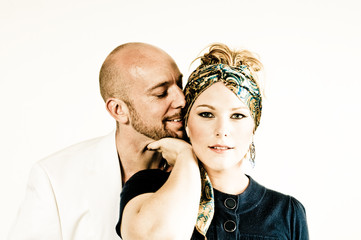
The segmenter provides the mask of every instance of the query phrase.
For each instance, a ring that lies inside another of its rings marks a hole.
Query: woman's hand
[[[163,159],[164,157],[167,161],[169,165],[174,166],[175,162],[179,159],[180,155],[185,154],[189,154],[189,153],[193,154],[193,150],[191,145],[183,140],[174,138],[164,138],[157,141],[151,143],[146,147],[150,150],[154,150],[162,153]]]

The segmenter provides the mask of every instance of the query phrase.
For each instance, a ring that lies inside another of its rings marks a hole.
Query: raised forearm
[[[189,239],[192,234],[196,220],[198,211],[201,188],[200,174],[196,157],[194,156],[193,151],[187,149],[178,155],[173,169],[166,183],[155,193],[141,195],[131,200],[127,205],[123,213],[122,228],[122,239]]]

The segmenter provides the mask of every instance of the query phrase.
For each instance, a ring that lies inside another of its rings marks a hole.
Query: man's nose
[[[185,106],[185,97],[183,93],[182,89],[177,86],[174,91],[174,95],[172,105],[173,108],[184,108]]]

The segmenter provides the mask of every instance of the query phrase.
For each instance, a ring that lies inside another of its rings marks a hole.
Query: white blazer
[[[108,135],[90,140],[71,146],[44,159],[35,164],[31,171],[24,200],[18,213],[15,223],[10,231],[9,240],[28,240],[32,239],[41,240],[107,240],[120,239],[116,233],[115,229],[119,216],[120,193],[122,188],[120,167],[116,148],[115,131]]]

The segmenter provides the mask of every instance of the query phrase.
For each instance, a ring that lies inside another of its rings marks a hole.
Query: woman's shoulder
[[[123,187],[122,194],[129,191],[138,191],[143,193],[143,191],[150,192],[154,192],[158,190],[166,181],[168,178],[170,173],[157,169],[148,169],[146,170],[142,170],[136,173],[125,183]]]
[[[279,205],[279,207],[281,207],[285,208],[289,211],[291,212],[305,214],[305,208],[301,202],[296,198],[293,196],[268,188],[260,184],[250,177],[250,181],[251,181],[255,182],[252,184],[258,185],[259,188],[263,188],[264,190],[264,201],[272,203],[272,205]]]
[[[272,218],[274,221],[278,221],[280,225],[284,224],[291,231],[294,236],[300,236],[296,239],[309,239],[308,235],[308,231],[306,213],[305,208],[301,202],[293,196],[285,194],[275,190],[267,188],[259,184],[253,180],[250,180],[255,182],[252,184],[258,185],[258,187],[264,189],[264,194],[262,199],[257,206],[263,211],[261,212],[266,212],[268,217]],[[282,218],[279,217],[282,216]]]
[[[150,178],[154,179],[161,179],[168,178],[170,173],[163,170],[157,169],[147,169],[139,171],[136,173],[131,177],[129,179],[126,183],[131,182],[135,182],[139,180],[142,180]]]
[[[165,183],[169,176],[169,173],[158,169],[146,169],[148,170],[143,170],[136,173],[124,184],[120,197],[121,197],[121,207],[123,207],[133,198],[137,196],[145,193],[149,193],[156,192]]]
[[[149,169],[145,170],[142,170],[136,173],[124,184],[120,197],[120,209],[119,220],[117,225],[116,230],[119,236],[121,236],[120,231],[120,226],[122,219],[122,215],[125,207],[128,202],[134,198],[142,194],[147,193],[152,193],[157,191],[165,183],[168,178],[170,173],[157,169]]]

